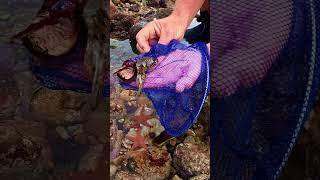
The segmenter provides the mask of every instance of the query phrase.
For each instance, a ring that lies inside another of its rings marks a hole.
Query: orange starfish
[[[145,143],[145,137],[141,135],[141,129],[137,129],[139,130],[137,131],[135,136],[133,136],[135,137],[131,136],[126,137],[131,141],[133,142],[132,148],[133,150],[137,148],[145,148],[147,147]]]
[[[134,121],[134,124],[130,126],[133,128],[140,128],[140,124],[141,124],[148,127],[152,127],[152,125],[148,124],[148,122],[147,121],[153,117],[149,115],[145,115],[142,113],[140,113],[140,115],[135,116],[131,119]]]

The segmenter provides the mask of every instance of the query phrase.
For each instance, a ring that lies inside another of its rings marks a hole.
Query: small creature
[[[154,70],[155,67],[157,63],[158,62],[156,58],[148,57],[146,57],[139,59],[137,62],[133,60],[125,60],[122,66],[116,73],[119,78],[124,81],[130,81],[134,78],[136,78],[136,82],[138,86],[138,95],[141,95],[143,86],[146,76],[146,72],[150,72],[150,71]]]
[[[146,76],[146,72],[148,71],[152,71],[154,68],[157,62],[157,59],[155,58],[146,57],[137,61],[136,67],[137,69],[137,77],[136,81],[138,86],[138,95],[141,95],[143,86]]]
[[[137,132],[136,130],[136,135],[134,136],[127,136],[128,139],[133,142],[132,148],[133,150],[143,148],[147,148],[147,146],[145,142],[145,138],[141,133],[141,129],[138,128]]]
[[[137,75],[136,62],[133,60],[129,59],[129,60],[124,61],[122,67],[115,73],[121,80],[125,81],[129,81],[133,79]]]

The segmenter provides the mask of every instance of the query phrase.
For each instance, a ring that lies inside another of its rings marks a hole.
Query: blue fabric
[[[221,82],[212,83],[210,136],[211,148],[211,179],[218,180],[265,180],[278,179],[292,149],[314,104],[319,91],[320,65],[320,2],[313,0],[290,0],[293,9],[288,41],[279,50],[275,48],[272,54],[260,57],[256,54],[259,59],[248,61],[241,59],[241,55],[229,57],[239,64],[231,72],[239,72],[237,68],[241,67],[244,63],[254,63],[262,59],[266,59],[279,51],[279,55],[265,75],[256,81],[248,86],[239,85],[233,93],[223,96],[216,92],[224,88],[215,88]],[[273,3],[285,3],[286,0],[276,1],[251,1],[256,4],[263,3],[261,7],[255,6],[244,0],[240,0],[234,9],[233,15],[240,14],[248,9],[253,10],[254,14],[247,14],[243,22],[239,21],[233,22],[227,18],[218,18],[227,13],[228,6],[232,6],[229,1],[223,1],[211,3],[211,12],[221,14],[210,16],[217,19],[211,26],[215,26],[211,31],[211,44],[224,38],[218,32],[218,27],[226,27],[232,23],[232,27],[240,32],[243,24],[248,23],[251,28],[250,23],[244,21],[260,13],[265,13],[263,17],[267,17],[269,13],[275,13],[267,7]],[[228,57],[222,58],[218,54],[223,54],[226,48],[221,48],[220,44],[212,44],[213,54],[211,61],[229,61]],[[255,38],[263,42],[268,42],[270,36],[261,36]],[[219,66],[212,63],[211,71],[219,71]],[[268,48],[274,43],[266,43],[265,47],[258,48]],[[222,84],[229,84],[235,81],[222,81]],[[277,20],[286,14],[278,13]],[[254,22],[268,24],[268,20]],[[244,54],[243,57],[255,57]],[[225,33],[231,29],[224,29]],[[261,65],[256,63],[253,67]],[[280,36],[286,36],[283,32]],[[226,42],[227,46],[233,46]],[[221,7],[219,3],[225,4]],[[225,87],[234,87],[230,85]],[[286,24],[278,24],[285,26]]]
[[[197,50],[201,53],[202,57],[201,71],[200,75],[195,83],[192,88],[185,90],[181,93],[177,93],[175,89],[175,84],[169,84],[165,87],[159,88],[144,88],[143,91],[152,102],[160,118],[160,121],[166,132],[172,136],[179,136],[186,132],[193,124],[196,120],[200,112],[206,97],[209,91],[209,62],[208,49],[205,44],[200,42],[194,44],[189,47],[183,44],[176,40],[172,40],[168,45],[157,44],[153,46],[149,52],[138,56],[134,58],[135,61],[144,57],[152,57],[156,58],[160,56],[165,56],[169,54],[169,53],[178,49],[182,50],[186,50],[191,47]],[[128,89],[137,89],[133,87],[123,82],[122,81],[122,86]]]

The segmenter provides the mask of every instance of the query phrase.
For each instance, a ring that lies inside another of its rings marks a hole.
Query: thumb
[[[169,44],[170,41],[174,39],[173,35],[170,33],[166,31],[168,30],[162,30],[160,36],[158,43],[166,45]]]

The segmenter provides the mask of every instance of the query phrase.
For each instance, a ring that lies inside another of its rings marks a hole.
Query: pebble
[[[114,165],[110,165],[110,177],[113,177],[115,174],[117,170],[117,167]]]

